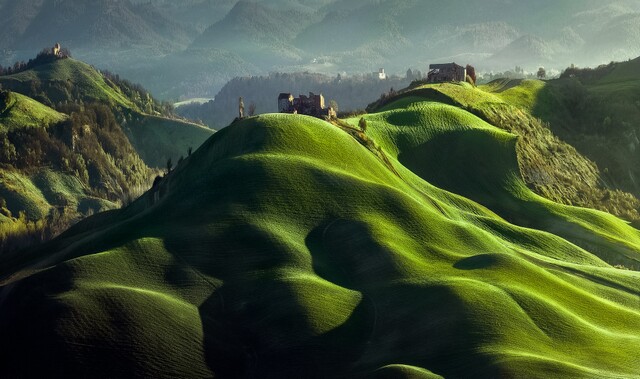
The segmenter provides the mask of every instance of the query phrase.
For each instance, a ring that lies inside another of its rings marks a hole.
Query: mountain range
[[[310,71],[334,75],[372,72],[383,66],[391,73],[404,73],[409,67],[426,71],[429,63],[444,61],[474,64],[480,72],[512,69],[516,64],[532,72],[540,66],[560,70],[570,65],[595,65],[614,60],[624,60],[640,55],[638,23],[640,4],[639,0],[624,0],[609,2],[567,0],[536,2],[494,0],[480,3],[403,0],[329,0],[312,2],[303,0],[235,1],[194,0],[181,2],[157,1],[97,0],[90,7],[80,0],[30,0],[0,3],[0,64],[9,65],[57,42],[69,48],[77,57],[96,65],[139,80],[161,98],[213,97],[226,81],[236,76],[265,74],[275,71],[285,72]]]

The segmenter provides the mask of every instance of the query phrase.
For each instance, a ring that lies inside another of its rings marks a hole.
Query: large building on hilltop
[[[466,68],[455,63],[448,63],[446,64],[431,64],[429,67],[429,72],[427,78],[427,83],[461,82],[466,80],[467,72]]]
[[[278,111],[281,113],[286,113],[301,114],[318,117],[326,116],[331,117],[335,117],[337,112],[331,107],[326,107],[324,96],[321,94],[316,96],[314,93],[310,92],[308,97],[304,95],[301,95],[295,99],[291,93],[281,93],[278,98]]]

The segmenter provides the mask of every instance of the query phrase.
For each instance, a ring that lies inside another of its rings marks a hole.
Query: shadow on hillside
[[[349,371],[353,363],[360,358],[365,348],[366,337],[370,334],[373,314],[370,303],[362,301],[355,307],[344,322],[324,334],[318,334],[318,319],[332,320],[336,316],[318,315],[323,312],[344,314],[345,310],[339,307],[340,302],[336,299],[337,311],[320,309],[306,302],[306,297],[318,295],[313,292],[326,289],[315,281],[290,269],[299,265],[300,252],[294,250],[277,235],[256,225],[239,220],[230,222],[217,230],[200,233],[191,229],[175,230],[171,238],[165,240],[166,249],[189,266],[211,278],[215,278],[222,283],[198,308],[203,330],[204,359],[217,378],[318,378],[335,377]],[[172,280],[180,282],[185,273],[172,272]],[[198,238],[193,238],[193,233],[198,234]]]
[[[227,283],[213,294],[198,308],[203,327],[205,360],[216,377],[231,378],[322,378],[341,376],[350,370],[353,363],[359,359],[366,347],[364,341],[370,330],[371,309],[369,303],[361,302],[343,324],[324,334],[314,335],[309,325],[314,315],[300,305],[295,295],[285,284],[271,280],[258,283]]]
[[[640,142],[637,136],[637,121],[640,116],[640,109],[636,100],[640,90],[634,93],[630,89],[600,86],[593,88],[582,84],[577,78],[548,81],[546,85],[538,92],[531,111],[533,116],[543,121],[553,133],[565,142],[571,145],[581,154],[597,164],[601,179],[606,187],[632,193],[636,198],[640,198],[640,183],[636,178],[640,177],[640,167],[636,163],[640,158]]]

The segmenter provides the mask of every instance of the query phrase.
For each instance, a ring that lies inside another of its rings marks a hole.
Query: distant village
[[[278,97],[278,113],[300,114],[321,118],[333,118],[337,117],[337,110],[330,106],[326,107],[324,95],[310,92],[309,96],[301,95],[295,97],[290,93],[281,93]],[[445,64],[431,64],[426,79],[426,83],[435,83],[458,82],[469,81],[475,85],[475,67],[468,65],[464,67],[454,63],[447,63]],[[387,80],[387,75],[384,68],[380,68],[378,72],[372,74],[380,80]],[[240,116],[242,119],[244,112],[244,105],[241,99],[240,104]]]

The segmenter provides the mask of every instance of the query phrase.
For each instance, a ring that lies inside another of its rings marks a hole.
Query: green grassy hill
[[[41,127],[60,122],[66,119],[66,115],[60,113],[32,99],[17,93],[9,92],[0,92],[0,130],[5,131],[12,129],[24,127]]]
[[[559,131],[538,115],[543,107],[549,115],[555,113],[564,115],[565,110],[557,104],[549,101],[545,94],[548,90],[550,83],[536,80],[497,80],[489,84],[475,89],[467,84],[443,84],[419,86],[402,91],[397,97],[384,99],[371,105],[369,109],[375,111],[394,99],[410,99],[415,97],[452,105],[464,109],[489,123],[518,136],[516,147],[519,168],[528,187],[541,196],[559,203],[598,209],[634,222],[640,221],[640,202],[638,194],[633,192],[611,180],[611,172],[590,154],[594,147],[582,148],[574,143],[581,135],[579,131],[574,130],[569,133]],[[620,150],[621,141],[617,140],[610,145],[618,145],[609,152],[609,156],[616,154],[615,150]]]
[[[48,240],[82,218],[94,213],[115,208],[146,191],[168,161],[176,162],[207,139],[214,131],[200,125],[178,119],[167,104],[158,102],[141,87],[110,73],[101,73],[85,63],[71,59],[58,59],[41,53],[20,71],[0,77],[0,100],[0,254],[11,254],[43,240]]]
[[[630,378],[640,375],[638,364],[640,313],[638,272],[613,268],[612,263],[640,269],[640,232],[619,219],[597,211],[557,204],[534,194],[525,186],[518,167],[515,136],[462,109],[420,96],[406,96],[367,116],[367,134],[300,115],[266,115],[238,122],[213,136],[164,180],[126,209],[101,214],[83,221],[41,249],[3,262],[0,294],[1,376],[121,377],[133,374],[143,377],[291,377],[433,378],[437,377]],[[346,122],[357,126],[358,118]]]
[[[75,215],[85,215],[116,207],[115,199],[107,200],[108,194],[101,199],[92,191],[88,182],[69,161],[77,157],[68,149],[59,150],[61,145],[55,145],[59,140],[55,139],[55,134],[62,134],[69,119],[68,115],[56,111],[26,96],[11,91],[0,91],[0,187],[0,199],[2,212],[5,217],[0,223],[0,236],[6,237],[7,230],[15,227],[21,212],[27,220],[41,220],[47,218],[53,210],[67,208]],[[78,148],[75,152],[83,159],[82,151]],[[66,167],[59,167],[61,162],[66,160]],[[76,138],[76,146],[80,145],[80,138]]]
[[[196,148],[215,132],[213,130],[188,122],[169,117],[165,117],[159,113],[161,105],[142,89],[131,86],[129,82],[116,80],[114,76],[106,76],[87,64],[73,59],[60,59],[13,75],[0,76],[0,85],[5,89],[24,94],[53,107],[62,107],[68,103],[79,102],[87,104],[96,103],[107,105],[112,108],[137,151],[141,154],[147,165],[154,167],[163,167],[169,158],[175,161],[182,155],[186,154],[189,147]]]
[[[640,130],[637,123],[640,118],[640,58],[626,62],[613,63],[593,69],[568,68],[560,79],[542,82],[534,81],[507,84],[509,88],[500,88],[500,83],[495,83],[482,89],[494,92],[508,103],[515,105],[524,112],[540,120],[558,137],[575,148],[579,153],[597,165],[602,186],[613,189],[617,189],[633,194],[636,198],[640,198],[640,168],[636,163],[640,157]],[[638,219],[634,215],[626,219]],[[602,196],[605,200],[610,196]]]

